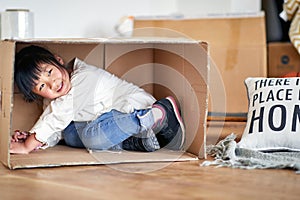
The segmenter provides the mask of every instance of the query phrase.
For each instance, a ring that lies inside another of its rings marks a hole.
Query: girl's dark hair
[[[64,66],[59,63],[56,58],[51,52],[44,48],[39,46],[32,45],[22,49],[16,54],[15,59],[15,65],[14,80],[22,94],[23,94],[26,101],[31,102],[36,100],[40,98],[37,94],[33,93],[32,90],[33,89],[41,71],[39,66],[44,63],[47,64],[51,64],[56,66],[59,68]]]

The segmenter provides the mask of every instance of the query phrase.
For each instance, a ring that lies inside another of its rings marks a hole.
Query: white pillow
[[[246,78],[245,83],[248,94],[249,105],[248,109],[247,122],[241,141],[238,143],[239,147],[260,150],[277,150],[281,149],[286,150],[300,150],[300,78],[296,77],[292,78]]]

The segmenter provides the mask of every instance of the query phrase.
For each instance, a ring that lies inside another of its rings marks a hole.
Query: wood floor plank
[[[203,160],[198,161],[165,163],[162,168],[160,163],[150,163],[88,166],[45,168],[12,170],[8,170],[3,166],[0,167],[0,191],[1,199],[52,199],[128,199],[132,200],[139,199],[229,199],[299,199],[300,193],[300,175],[295,174],[293,170],[247,170],[227,168],[203,167],[199,165]]]

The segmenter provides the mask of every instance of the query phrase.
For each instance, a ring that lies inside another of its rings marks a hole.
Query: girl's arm
[[[19,154],[27,154],[34,150],[35,149],[43,145],[42,144],[42,143],[37,140],[36,141],[35,134],[30,134],[32,135],[28,136],[24,142],[17,142],[11,141],[10,148],[10,153]]]

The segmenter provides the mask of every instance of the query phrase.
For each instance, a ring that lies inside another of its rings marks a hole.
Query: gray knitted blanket
[[[269,168],[278,169],[291,169],[295,170],[297,174],[300,174],[300,151],[275,151],[265,152],[248,149],[243,148],[239,148],[235,140],[237,135],[231,134],[224,139],[219,142],[215,145],[211,145],[207,146],[207,154],[215,158],[213,161],[204,161],[200,166],[209,166],[211,165],[221,167],[225,166],[227,167],[247,169],[265,169]]]

